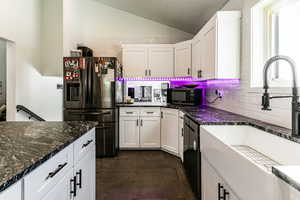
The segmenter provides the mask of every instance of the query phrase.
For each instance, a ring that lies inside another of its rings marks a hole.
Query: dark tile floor
[[[193,200],[195,199],[185,176],[183,167],[179,159],[166,153],[159,151],[121,151],[118,157],[114,158],[97,159],[97,200]]]

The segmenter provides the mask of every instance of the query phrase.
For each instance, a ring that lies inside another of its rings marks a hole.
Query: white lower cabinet
[[[62,180],[57,183],[57,184],[46,196],[41,199],[44,200],[57,200],[55,199],[64,200],[68,200],[73,199],[73,194],[70,192],[73,191],[73,185],[71,181],[73,178],[73,171],[70,171]]]
[[[93,154],[90,152],[75,165],[74,170],[75,175],[77,184],[77,193],[74,199],[83,200],[92,200],[93,193],[93,189],[94,185],[92,185],[93,182],[91,181],[92,177],[92,173],[93,165],[92,167],[91,162],[93,159]]]
[[[95,172],[95,128],[87,133],[46,162],[30,173],[24,179],[18,182],[24,181],[23,200],[95,200],[95,189],[96,185]],[[4,198],[9,199],[20,200],[17,198]],[[22,194],[22,191],[17,194]],[[0,200],[2,197],[0,193]]]
[[[160,148],[160,117],[141,117],[140,120],[140,146],[146,148]]]
[[[238,200],[234,193],[221,177],[218,174],[215,170],[204,157],[205,156],[202,156],[201,161],[201,171],[202,181],[201,179],[202,185],[202,199],[205,200],[216,200],[220,199],[233,200]]]
[[[140,146],[139,143],[139,137],[140,133],[139,126],[139,119],[137,116],[129,117],[131,116],[126,116],[124,117],[120,117],[120,148],[137,148]]]
[[[119,129],[120,135],[120,148],[126,149],[127,148],[134,148],[132,149],[141,148],[147,148],[156,149],[160,148],[161,143],[160,124],[160,108],[120,108],[120,125]]]
[[[168,152],[178,156],[179,152],[178,149],[179,143],[178,132],[179,134],[178,127],[178,110],[176,109],[162,108],[161,111],[161,145],[162,149]]]
[[[0,200],[22,200],[22,184],[20,180],[19,182],[18,182],[11,186],[7,189],[0,193]]]

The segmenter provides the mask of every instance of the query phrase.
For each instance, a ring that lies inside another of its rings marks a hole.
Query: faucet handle
[[[265,92],[262,97],[262,110],[271,111],[270,106],[270,98],[269,93]]]

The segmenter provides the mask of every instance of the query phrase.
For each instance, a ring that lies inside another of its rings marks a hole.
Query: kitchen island
[[[95,180],[95,131],[94,127],[98,124],[94,122],[0,122],[0,199],[12,199],[17,200],[22,197],[32,200],[39,199],[56,199],[48,195],[51,193],[54,195],[60,195],[60,199],[64,199],[63,194],[76,196],[84,195],[88,192],[92,192],[88,199],[93,199],[95,191],[86,191],[82,184],[81,180],[84,176],[84,170],[88,175],[89,181],[83,184],[88,184],[87,190],[92,189],[91,185]],[[84,192],[79,192],[80,188]],[[74,182],[73,186],[70,182]],[[87,164],[87,166],[82,165]]]

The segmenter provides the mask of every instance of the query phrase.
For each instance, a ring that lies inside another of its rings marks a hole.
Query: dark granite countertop
[[[97,122],[1,122],[0,125],[0,192],[4,190],[11,185],[21,179],[27,174],[40,165],[52,157],[57,153],[73,142],[88,131],[96,126]]]
[[[237,114],[222,110],[207,106],[183,106],[173,105],[169,104],[165,106],[149,105],[143,105],[137,104],[139,105],[131,104],[118,104],[119,107],[160,107],[178,109],[185,113],[185,114],[191,118],[200,125],[249,125],[272,134],[276,135],[300,144],[300,138],[294,137],[291,136],[291,129],[289,129],[279,126],[261,121],[251,118]]]

